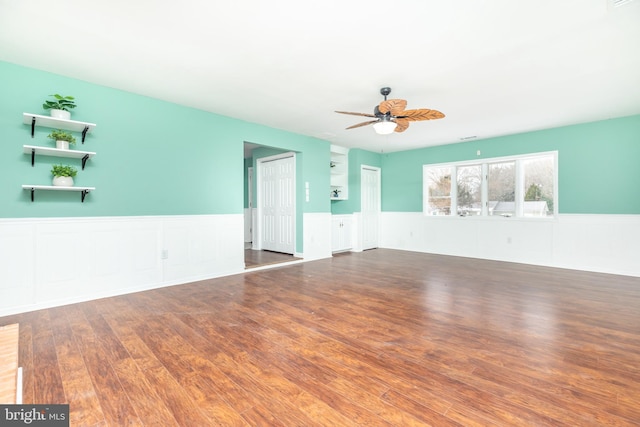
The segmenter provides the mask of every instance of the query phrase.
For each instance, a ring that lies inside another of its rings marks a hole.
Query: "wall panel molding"
[[[0,219],[0,316],[189,282],[239,273],[244,270],[244,219],[242,214],[218,215],[55,218]]]
[[[640,215],[560,214],[557,219],[542,219],[451,217],[427,217],[421,212],[383,212],[381,218],[381,234],[380,247],[421,252],[513,262],[640,277],[640,263],[637,258],[640,253]]]

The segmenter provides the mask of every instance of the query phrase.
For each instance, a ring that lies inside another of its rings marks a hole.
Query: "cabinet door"
[[[345,217],[342,221],[342,239],[341,243],[342,249],[340,250],[348,250],[352,249],[352,240],[351,236],[352,230],[352,222],[351,217]]]
[[[342,227],[341,229],[342,220],[339,218],[332,218],[332,251],[335,252],[340,250],[342,238]]]
[[[351,218],[346,216],[340,217],[332,218],[332,252],[345,251],[352,248],[351,235]]]

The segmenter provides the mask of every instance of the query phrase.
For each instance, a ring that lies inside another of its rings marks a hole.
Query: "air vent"
[[[619,7],[624,5],[633,1],[634,0],[609,0],[611,6],[614,7]]]

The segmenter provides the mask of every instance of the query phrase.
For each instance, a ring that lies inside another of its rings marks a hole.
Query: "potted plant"
[[[45,110],[50,110],[51,117],[54,117],[69,120],[70,118],[70,110],[76,107],[75,102],[73,96],[64,96],[57,94],[51,95],[55,100],[54,101],[48,100],[42,105]]]
[[[71,166],[67,165],[53,165],[51,172],[54,177],[53,180],[53,186],[63,186],[70,187],[74,185],[73,178],[77,173],[77,169]]]
[[[68,150],[70,144],[75,144],[76,138],[72,134],[68,132],[63,130],[58,129],[52,131],[47,137],[56,141],[56,148],[61,149]]]

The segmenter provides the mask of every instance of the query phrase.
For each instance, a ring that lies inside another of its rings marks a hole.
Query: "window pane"
[[[474,165],[470,166],[462,166],[457,168],[457,214],[462,216],[475,215],[480,215],[482,211],[481,196],[481,181],[482,169],[481,165]]]
[[[437,167],[427,169],[428,199],[428,215],[450,215],[451,211],[451,167]]]
[[[515,215],[515,161],[509,161],[511,162],[492,163],[488,165],[488,178],[487,182],[488,188],[488,215],[511,216]]]
[[[554,170],[554,160],[553,156],[545,156],[524,160],[522,163],[524,175],[524,196],[523,215],[530,217],[542,217],[553,216],[554,210],[554,181],[555,177]]]

